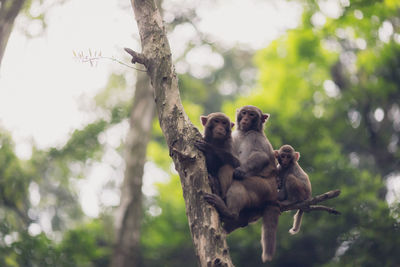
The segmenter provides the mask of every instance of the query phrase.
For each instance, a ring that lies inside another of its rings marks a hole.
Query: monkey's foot
[[[217,195],[214,194],[204,193],[203,197],[205,201],[206,201],[211,205],[217,208],[225,205],[224,201]]]
[[[286,199],[286,192],[283,190],[279,190],[278,193],[278,200],[282,202],[283,201]]]
[[[237,219],[238,215],[239,214],[234,214],[228,210],[228,209],[226,206],[224,201],[219,196],[214,194],[204,193],[203,197],[205,201],[206,201],[211,205],[215,207],[220,214],[224,219]]]
[[[243,170],[240,169],[240,167],[235,169],[233,174],[233,178],[237,180],[243,180],[245,178],[246,174]]]

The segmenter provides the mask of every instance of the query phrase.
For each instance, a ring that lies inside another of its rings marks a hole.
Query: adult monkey
[[[214,194],[205,194],[204,198],[218,210],[227,225],[234,225],[238,221],[244,221],[240,212],[244,210],[261,209],[267,203],[277,203],[277,172],[276,161],[273,148],[263,132],[263,126],[269,116],[268,114],[263,114],[261,110],[254,106],[244,106],[237,111],[237,124],[238,128],[233,134],[233,149],[235,154],[239,156],[240,166],[234,170],[234,179],[231,186],[228,190],[226,196],[226,203],[218,196]],[[271,260],[275,251],[276,233],[280,211],[278,205],[267,205],[262,211],[263,222],[261,242],[263,250],[262,257],[263,262]],[[257,218],[249,216],[248,220],[252,221]]]
[[[195,146],[205,154],[207,170],[211,176],[210,181],[213,192],[219,194],[224,200],[226,193],[232,182],[234,169],[240,165],[239,160],[232,154],[232,139],[231,130],[234,125],[226,115],[220,112],[216,112],[208,115],[199,117],[204,128],[204,133],[203,140],[196,141]]]

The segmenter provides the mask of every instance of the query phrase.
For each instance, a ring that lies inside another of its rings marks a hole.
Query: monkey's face
[[[237,116],[238,126],[239,129],[245,132],[252,130],[257,130],[260,119],[260,116],[257,111],[249,109],[242,108],[239,112]]]
[[[288,168],[291,164],[294,158],[293,155],[293,153],[289,152],[281,152],[283,151],[279,152],[278,161],[280,165],[284,168]]]
[[[216,117],[211,119],[210,124],[211,124],[210,127],[212,135],[212,138],[215,139],[219,140],[226,139],[231,133],[230,124],[231,126],[230,121],[223,118]]]
[[[210,142],[215,141],[222,142],[222,143],[226,140],[231,137],[231,130],[235,123],[231,123],[229,117],[228,118],[225,114],[218,112],[214,113],[212,113],[207,116],[201,116],[200,118],[202,123],[205,128],[205,133],[204,131],[205,139]]]

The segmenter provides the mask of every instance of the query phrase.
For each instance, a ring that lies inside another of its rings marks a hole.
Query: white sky
[[[137,49],[137,29],[129,1],[89,0],[69,0],[66,4],[53,8],[49,14],[45,34],[38,38],[28,39],[19,29],[26,27],[34,31],[38,25],[34,23],[26,24],[22,17],[18,18],[15,29],[11,34],[0,69],[0,126],[10,131],[17,145],[16,152],[21,158],[29,158],[32,140],[41,148],[63,144],[74,129],[80,128],[94,119],[93,114],[87,111],[91,98],[104,87],[110,73],[116,70],[121,70],[126,67],[107,61],[101,61],[96,68],[75,61],[72,51],[101,51],[102,55],[122,59],[124,54],[123,47],[131,47]],[[200,29],[213,35],[215,39],[229,46],[240,45],[257,49],[264,47],[286,28],[295,27],[300,18],[301,7],[278,0],[264,1],[255,0],[211,1],[192,0],[199,6],[196,10],[201,17]],[[101,205],[118,205],[118,195],[112,192],[102,191],[102,186],[112,179],[122,180],[123,170],[115,171],[115,165],[121,164],[122,160],[118,155],[105,157],[103,164],[96,165],[85,180],[77,181],[83,209],[90,216],[97,216]],[[184,27],[170,36],[170,41],[173,55],[178,55],[182,50],[182,44],[193,35],[193,31]],[[119,139],[125,135],[129,126],[123,125],[108,134],[109,139]],[[153,176],[165,178],[152,164],[146,166],[145,178]],[[190,3],[183,0],[165,0],[165,4],[173,7]],[[200,65],[201,51],[192,56],[192,64]],[[144,179],[144,190],[152,195],[148,179]],[[33,202],[38,201],[32,193]],[[46,223],[41,221],[42,228]]]
[[[45,34],[40,38],[28,39],[18,30],[12,32],[0,70],[0,125],[11,131],[18,145],[17,152],[22,156],[26,156],[27,146],[19,145],[32,139],[42,148],[62,143],[73,129],[81,127],[93,118],[86,112],[82,111],[85,107],[85,98],[89,99],[105,85],[110,71],[124,67],[108,61],[101,61],[95,69],[86,64],[80,63],[74,60],[72,51],[83,51],[87,53],[88,49],[101,51],[102,55],[122,58],[122,48],[138,46],[135,37],[137,30],[132,11],[127,0],[126,8],[121,9],[121,1],[95,0],[70,0],[64,5],[54,8],[49,15],[48,28]],[[225,43],[232,44],[239,42],[257,48],[265,47],[269,41],[277,37],[281,29],[288,26],[294,27],[299,16],[299,9],[280,1],[245,1],[235,0],[228,4],[223,1],[212,8],[207,0],[202,2],[197,11],[203,18],[200,28],[213,34]],[[181,36],[175,34],[171,41],[173,54],[179,54],[180,44],[185,37],[183,32]],[[19,19],[16,29],[26,27]],[[179,0],[170,2],[177,5]]]
[[[103,55],[114,56],[125,46],[132,45],[133,40],[132,35],[136,28],[133,18],[129,12],[123,12],[116,6],[115,1],[94,0],[86,1],[79,1],[73,0],[64,5],[54,8],[50,14],[46,33],[40,38],[28,39],[17,30],[12,33],[5,54],[0,71],[0,125],[11,131],[15,139],[19,143],[32,138],[42,148],[58,144],[64,140],[73,129],[81,127],[90,120],[87,113],[81,111],[82,97],[90,97],[96,94],[100,88],[104,86],[112,67],[118,67],[106,62],[93,69],[88,64],[82,64],[74,60],[72,50],[85,52],[89,49],[102,51]],[[17,27],[24,27],[17,22]]]

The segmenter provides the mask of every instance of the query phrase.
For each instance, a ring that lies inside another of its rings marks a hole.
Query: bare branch
[[[321,205],[313,205],[308,208],[310,209],[304,210],[306,212],[316,210],[328,211],[326,212],[336,215],[340,215],[341,213],[333,208]]]
[[[300,209],[306,212],[310,211],[319,210],[327,211],[329,213],[337,215],[341,213],[333,208],[321,205],[314,205],[316,204],[332,198],[334,198],[340,195],[341,191],[339,190],[332,190],[320,195],[314,197],[308,200],[306,200],[302,202],[290,203],[285,205],[281,205],[281,212],[291,210]]]
[[[133,64],[138,63],[142,64],[146,66],[147,64],[147,60],[144,54],[139,53],[129,48],[124,48],[125,51],[132,56],[132,58],[131,63]]]

